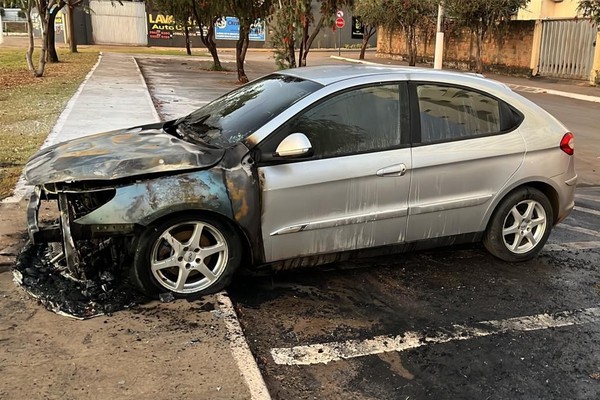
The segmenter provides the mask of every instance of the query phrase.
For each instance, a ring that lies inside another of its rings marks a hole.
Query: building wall
[[[489,33],[482,50],[482,60],[485,66],[492,70],[504,71],[529,75],[531,71],[530,67],[535,25],[535,21],[513,21],[503,35],[497,36]],[[468,31],[446,32],[444,59],[444,65],[468,69],[470,64],[474,62],[476,51],[476,41]],[[384,56],[402,57],[407,55],[405,39],[401,32],[391,33],[384,29],[380,29],[377,44],[378,54]],[[428,36],[420,33],[418,41],[418,58],[423,58],[427,62],[432,62],[434,55],[435,39],[433,35]]]
[[[524,9],[520,9],[517,15],[517,20],[531,20],[549,18],[554,19],[569,18],[573,18],[577,16],[577,7],[579,3],[579,0],[531,0]]]

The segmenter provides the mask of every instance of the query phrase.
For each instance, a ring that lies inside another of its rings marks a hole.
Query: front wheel
[[[192,297],[216,292],[227,286],[240,263],[242,246],[237,234],[229,225],[217,219],[206,216],[179,216],[149,229],[140,237],[139,245],[135,252],[133,272],[133,279],[143,291],[154,297],[161,292],[171,292],[177,297]]]
[[[528,260],[536,256],[543,247],[549,237],[553,222],[553,212],[550,202],[545,194],[535,188],[525,187],[512,192],[499,204],[492,217],[484,236],[483,243],[489,252],[500,259],[511,262],[516,262]]]

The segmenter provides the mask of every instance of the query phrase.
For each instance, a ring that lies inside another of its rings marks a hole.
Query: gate
[[[147,28],[145,7],[145,3],[141,2],[122,2],[103,0],[90,0],[91,18],[94,44],[116,44],[147,45]]]
[[[592,69],[594,53],[594,43],[597,31],[595,26],[588,20],[542,20],[542,37],[538,73],[543,76],[578,79],[588,79]]]

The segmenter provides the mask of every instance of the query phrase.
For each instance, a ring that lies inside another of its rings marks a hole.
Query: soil
[[[168,303],[152,302],[127,310],[83,321],[76,320],[50,312],[13,282],[12,268],[16,254],[25,242],[25,203],[13,204],[0,204],[0,326],[0,399],[104,399],[108,398],[157,399],[248,399],[250,394],[241,379],[237,365],[231,355],[226,337],[227,333],[216,300],[211,295],[193,302],[181,300]]]

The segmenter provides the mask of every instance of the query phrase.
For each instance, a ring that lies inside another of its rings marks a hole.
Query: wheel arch
[[[511,186],[502,192],[502,195],[496,197],[494,201],[490,206],[485,216],[482,232],[488,229],[491,222],[492,218],[498,207],[505,198],[514,192],[522,188],[529,187],[537,189],[547,197],[552,207],[553,217],[553,225],[557,223],[559,210],[559,197],[557,189],[548,181],[539,180],[531,181],[520,182]]]

